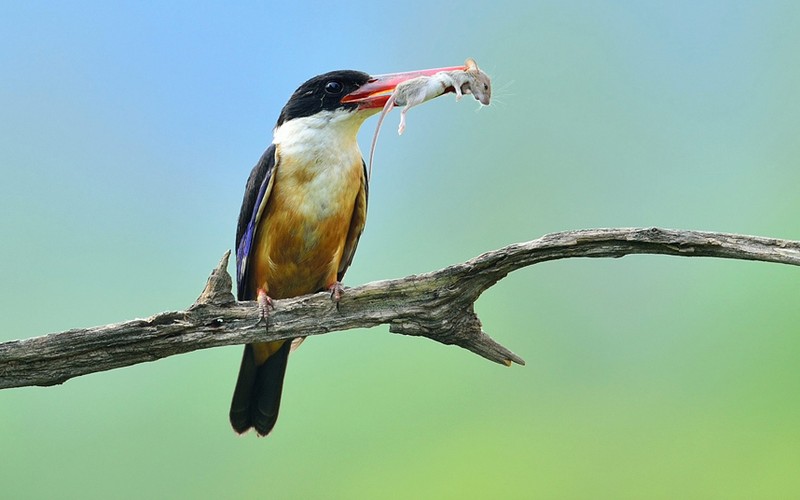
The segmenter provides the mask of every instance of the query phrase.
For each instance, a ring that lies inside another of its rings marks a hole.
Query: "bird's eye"
[[[333,80],[327,82],[324,87],[326,92],[330,94],[338,94],[342,92],[343,88],[343,84],[338,81]]]

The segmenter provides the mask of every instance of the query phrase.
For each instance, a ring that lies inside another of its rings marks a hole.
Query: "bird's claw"
[[[269,310],[274,308],[272,299],[269,297],[264,289],[259,289],[257,296],[257,301],[259,312],[259,319],[253,327],[261,326],[262,322],[265,327],[269,324],[268,323]]]
[[[333,300],[336,306],[337,310],[339,309],[339,305],[342,295],[344,292],[344,288],[342,284],[337,281],[332,285],[328,287],[330,294],[331,299]]]

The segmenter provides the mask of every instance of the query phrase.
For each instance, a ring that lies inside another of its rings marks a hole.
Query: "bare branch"
[[[507,365],[525,363],[522,359],[490,338],[482,329],[473,307],[480,294],[512,271],[544,261],[578,257],[620,257],[631,254],[664,254],[691,257],[699,256],[771,262],[800,266],[800,242],[758,237],[708,232],[634,228],[630,229],[599,229],[554,233],[529,242],[511,245],[479,256],[466,262],[425,274],[371,283],[346,290],[337,310],[326,292],[275,302],[275,311],[269,316],[269,329],[255,325],[258,314],[255,302],[236,302],[231,292],[231,279],[226,270],[229,253],[223,257],[196,303],[184,311],[164,312],[148,318],[84,329],[76,329],[34,338],[0,343],[0,388],[58,384],[77,376],[159,359],[173,355],[212,347],[322,334],[335,331],[389,324],[390,332],[426,337],[445,344],[455,344],[493,361]]]

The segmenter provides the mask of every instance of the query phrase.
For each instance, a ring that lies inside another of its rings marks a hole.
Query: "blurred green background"
[[[345,283],[351,285],[433,270],[508,244],[567,229],[653,225],[800,239],[800,2],[459,2],[457,6],[412,0],[385,4],[313,2],[198,3],[4,2],[0,5],[0,340],[143,317],[192,304],[222,253],[232,246],[241,196],[250,169],[270,141],[272,127],[289,94],[306,78],[331,69],[350,68],[377,73],[459,64],[470,55],[494,78],[494,104],[483,110],[472,100],[439,99],[410,112],[405,135],[394,134],[399,114],[390,115],[378,146],[367,228]],[[0,495],[4,498],[682,498],[787,498],[800,496],[800,269],[761,263],[633,255],[619,260],[569,260],[544,264],[515,273],[487,292],[476,305],[486,330],[529,362],[526,367],[502,368],[457,348],[389,334],[386,327],[320,336],[305,343],[289,364],[280,421],[270,438],[235,437],[226,419],[241,347],[213,349],[71,380],[60,387],[0,390]],[[362,150],[367,150],[376,119],[361,130]]]

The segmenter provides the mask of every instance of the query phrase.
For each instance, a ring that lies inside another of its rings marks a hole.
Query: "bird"
[[[464,68],[458,66],[371,76],[364,72],[352,70],[331,71],[311,78],[297,88],[279,114],[272,141],[252,170],[246,184],[236,232],[237,295],[239,301],[257,300],[260,320],[267,324],[273,299],[282,299],[328,290],[337,307],[343,292],[342,279],[351,263],[366,222],[368,195],[368,174],[357,140],[358,131],[365,120],[382,109],[398,84],[413,78]],[[259,436],[269,435],[277,421],[283,383],[292,341],[288,340],[246,344],[228,415],[234,431],[241,434],[253,428]]]

